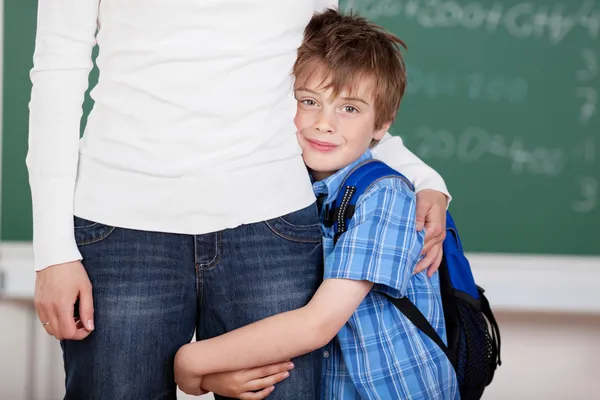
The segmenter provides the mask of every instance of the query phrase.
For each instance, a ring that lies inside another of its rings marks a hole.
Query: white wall
[[[484,399],[600,399],[600,390],[596,384],[600,363],[600,257],[551,257],[504,255],[472,255],[470,257],[478,283],[485,287],[492,306],[497,311],[502,332],[503,364]],[[8,294],[13,300],[0,300],[0,400],[50,400],[62,398],[63,376],[60,349],[54,339],[48,337],[39,323],[31,304],[34,276],[30,243],[0,243],[0,269],[7,273]]]
[[[493,308],[505,311],[498,314],[502,335],[503,365],[498,372],[494,382],[485,394],[484,399],[600,399],[600,390],[595,383],[600,369],[600,257],[563,257],[472,254],[470,258],[477,281],[485,288]],[[23,300],[0,301],[0,400],[50,400],[62,398],[63,376],[60,352],[57,343],[46,335],[33,311],[31,304],[34,276],[30,243],[6,243],[0,243],[0,269],[7,273],[5,295]]]
[[[30,317],[26,309],[30,307],[21,304],[0,302],[0,399],[28,399],[29,394],[27,390],[30,372],[29,365],[29,351],[27,350],[29,346],[31,335],[29,328],[30,324]]]
[[[600,316],[581,316],[564,314],[504,313],[499,315],[499,322],[502,334],[502,353],[503,364],[498,370],[493,383],[486,392],[484,399],[496,400],[505,399],[583,400],[600,399],[600,388],[598,380],[600,369]]]
[[[594,313],[600,315],[600,256],[571,256],[477,253],[467,254],[477,283],[484,288],[491,304],[504,309],[528,311],[561,312],[569,313],[578,312]],[[0,287],[0,297],[33,299],[35,275],[31,242],[0,242],[0,273],[4,275],[4,287]]]
[[[38,320],[31,302],[19,301],[0,301],[0,400],[58,400],[63,398],[64,392],[64,376],[60,346],[56,340],[45,333]],[[179,399],[193,399],[198,397],[190,396],[180,393]],[[213,400],[213,395],[202,396],[202,400]]]
[[[498,370],[494,381],[483,396],[485,400],[511,399],[578,400],[600,399],[600,388],[598,381],[600,366],[600,316],[559,314],[496,312],[502,333],[502,353],[503,364]],[[58,400],[62,398],[63,376],[60,349],[57,342],[46,335],[33,314],[30,303],[0,302],[0,396],[1,400]],[[33,362],[33,368],[28,364],[31,357]],[[181,396],[187,400],[193,397]]]

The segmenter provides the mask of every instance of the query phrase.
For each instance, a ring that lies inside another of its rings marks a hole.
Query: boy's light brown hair
[[[375,117],[375,130],[381,129],[385,123],[393,121],[399,108],[407,83],[405,66],[399,46],[406,48],[404,42],[397,37],[378,26],[355,14],[344,15],[333,9],[329,9],[324,12],[315,14],[305,29],[303,42],[298,51],[298,55],[292,72],[297,79],[304,73],[312,73],[315,67],[325,67],[327,71],[326,88],[331,88],[335,97],[345,89],[352,93],[360,79],[373,78],[375,84],[373,90]]]

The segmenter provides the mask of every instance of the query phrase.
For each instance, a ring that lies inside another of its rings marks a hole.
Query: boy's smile
[[[345,88],[335,95],[333,88],[329,87],[329,79],[326,68],[316,64],[314,69],[297,77],[295,84],[295,96],[297,100],[297,113],[294,121],[297,129],[297,137],[303,152],[303,158],[316,180],[322,180],[358,159],[370,146],[373,140],[380,140],[392,123],[385,123],[381,129],[375,130],[375,112],[373,95],[374,79],[370,77],[358,77],[352,88]]]
[[[305,138],[305,139],[310,146],[317,151],[325,152],[329,152],[337,148],[339,146],[338,145],[327,142],[321,141],[314,139]]]

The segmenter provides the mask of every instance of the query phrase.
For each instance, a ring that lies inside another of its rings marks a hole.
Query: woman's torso
[[[296,106],[291,91],[291,70],[304,29],[314,10],[314,1],[282,0],[101,0],[99,10],[98,55],[99,81],[91,94],[95,102],[80,144],[80,157],[75,200],[75,215],[101,222],[133,228],[188,233],[203,233],[275,217],[302,208],[314,200],[295,136],[293,121]]]

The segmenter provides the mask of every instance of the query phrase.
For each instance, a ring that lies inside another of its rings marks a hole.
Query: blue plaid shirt
[[[438,275],[428,278],[425,272],[413,275],[413,270],[421,256],[424,234],[415,230],[415,194],[402,179],[391,178],[378,181],[359,198],[354,215],[346,231],[333,246],[333,229],[323,226],[324,279],[337,278],[369,281],[374,283],[373,288],[334,339],[323,351],[322,399],[348,400],[359,399],[395,400],[400,399],[459,399],[457,380],[453,367],[441,349],[429,338],[415,327],[382,293],[397,297],[407,296],[420,310],[444,340],[446,336]],[[335,200],[344,179],[357,164],[372,157],[367,151],[360,159],[328,178],[313,184],[314,193],[322,199],[321,210]]]

